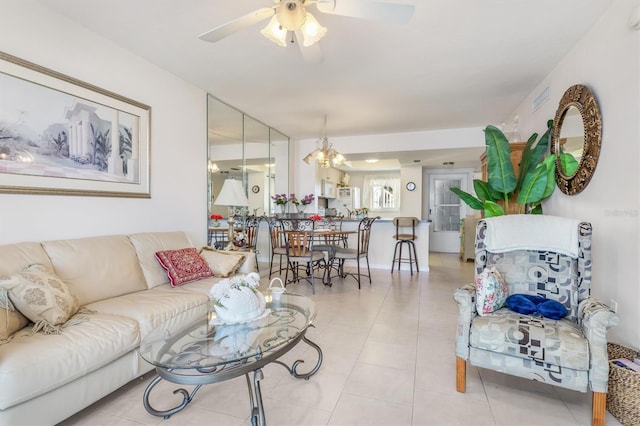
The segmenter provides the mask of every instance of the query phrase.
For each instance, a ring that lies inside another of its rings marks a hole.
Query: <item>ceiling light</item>
[[[313,15],[307,11],[305,23],[301,26],[301,31],[303,35],[303,46],[307,47],[311,46],[317,42],[325,36],[327,32],[327,28],[320,25]]]
[[[286,40],[287,34],[287,30],[281,26],[277,19],[277,15],[274,15],[265,28],[261,30],[261,34],[270,40],[279,45],[283,47],[287,46]]]
[[[314,157],[322,168],[336,167],[342,165],[346,161],[345,157],[334,149],[332,144],[328,143],[328,139],[325,135],[322,140],[322,145],[317,148],[302,159],[308,164],[311,164]]]
[[[306,11],[299,0],[286,0],[281,2],[277,8],[275,16],[282,27],[290,31],[294,31],[300,29],[303,25],[307,17]]]
[[[380,160],[376,159],[366,159],[365,162],[370,164],[374,164],[378,162]]]
[[[208,164],[208,171],[211,173],[215,173],[220,171],[219,166],[218,168],[217,164],[212,161],[209,161]]]
[[[276,9],[276,13],[271,19],[268,24],[261,32],[268,39],[281,46],[286,47],[287,43],[287,36],[289,31],[295,32],[300,31],[302,38],[302,42],[303,46],[308,47],[313,45],[325,36],[327,32],[327,28],[320,25],[316,19],[311,13],[307,12],[300,0],[282,0]]]

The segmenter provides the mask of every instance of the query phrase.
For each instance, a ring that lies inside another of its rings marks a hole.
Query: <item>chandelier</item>
[[[284,0],[277,6],[275,14],[267,25],[261,32],[266,38],[283,47],[287,46],[287,36],[289,31],[295,32],[298,36],[302,35],[303,46],[308,47],[313,45],[326,35],[327,29],[319,24],[313,15],[307,11],[303,5],[306,0]]]
[[[332,144],[328,143],[328,139],[325,135],[322,139],[322,144],[302,159],[308,164],[311,164],[314,156],[322,168],[336,167],[341,165],[346,161],[345,157],[334,149]]]

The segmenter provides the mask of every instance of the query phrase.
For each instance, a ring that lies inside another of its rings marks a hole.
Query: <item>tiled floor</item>
[[[268,425],[587,425],[591,423],[591,396],[467,366],[467,393],[456,393],[454,342],[457,308],[452,298],[452,289],[473,279],[472,263],[460,263],[456,255],[432,254],[429,272],[410,275],[408,271],[391,273],[387,270],[373,270],[373,285],[365,284],[359,292],[353,278],[335,280],[333,287],[318,286],[314,299],[319,311],[315,327],[307,335],[323,348],[324,362],[319,372],[308,381],[293,379],[282,366],[272,364],[265,368],[262,388]],[[67,420],[63,425],[250,425],[248,396],[244,377],[203,387],[185,410],[165,420],[147,414],[142,404],[142,394],[152,375],[148,374]],[[152,404],[160,409],[175,405],[180,398],[171,393],[176,386],[164,383],[154,390]],[[302,343],[285,356],[286,360],[307,359],[312,366],[315,362],[315,352]],[[305,283],[288,286],[288,290],[311,295],[310,287]],[[618,421],[607,412],[607,425],[620,425]]]

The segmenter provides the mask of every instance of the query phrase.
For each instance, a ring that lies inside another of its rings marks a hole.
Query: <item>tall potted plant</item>
[[[484,129],[485,135],[488,178],[486,182],[481,180],[474,180],[473,184],[476,197],[458,188],[451,188],[463,201],[473,209],[484,211],[484,217],[498,216],[510,213],[519,213],[542,214],[542,201],[551,195],[555,188],[555,179],[556,155],[545,156],[548,150],[553,120],[547,122],[548,129],[537,142],[538,134],[534,133],[528,140],[523,150],[518,176],[516,177],[511,160],[511,149],[508,140],[502,131],[491,124]]]

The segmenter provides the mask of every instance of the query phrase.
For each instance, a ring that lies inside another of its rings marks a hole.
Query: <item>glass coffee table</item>
[[[202,385],[220,382],[244,375],[247,381],[250,403],[252,408],[251,421],[253,426],[262,426],[266,424],[259,381],[264,378],[262,368],[269,363],[276,363],[286,368],[294,378],[308,379],[317,372],[323,361],[321,348],[306,337],[306,333],[316,315],[315,303],[307,297],[291,293],[281,294],[278,300],[268,291],[265,295],[267,314],[261,318],[247,323],[233,324],[221,323],[213,310],[207,315],[187,325],[174,325],[171,320],[153,330],[142,341],[140,351],[142,358],[156,367],[157,375],[146,388],[143,398],[144,407],[150,414],[166,418],[184,409],[192,400]],[[181,387],[173,392],[182,394],[183,400],[177,407],[162,411],[154,409],[149,402],[151,391],[162,379],[180,385],[196,385],[190,393]],[[301,341],[317,350],[318,360],[311,370],[305,373],[299,372],[298,367],[305,361],[297,360],[290,367],[278,359]]]

